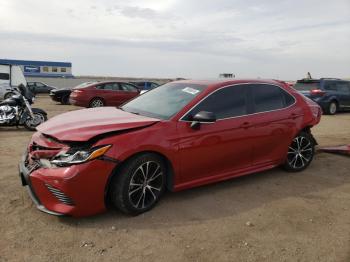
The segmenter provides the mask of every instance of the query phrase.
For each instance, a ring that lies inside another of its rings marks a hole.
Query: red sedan
[[[220,181],[281,166],[290,171],[302,171],[312,162],[316,142],[310,131],[313,126],[319,123],[321,115],[320,107],[291,88],[285,82],[257,80],[232,80],[230,81],[181,81],[168,83],[144,94],[123,105],[120,109],[109,107],[94,109],[85,109],[66,113],[57,116],[39,126],[38,132],[34,134],[20,165],[20,173],[23,185],[28,186],[32,198],[40,210],[57,215],[86,216],[105,211],[107,201],[123,212],[135,215],[153,208],[165,191],[177,191]]]
[[[129,83],[119,82],[96,82],[84,87],[78,88],[73,89],[69,100],[71,104],[84,107],[91,107],[114,106],[118,106],[135,97],[140,94],[140,90],[135,86]]]

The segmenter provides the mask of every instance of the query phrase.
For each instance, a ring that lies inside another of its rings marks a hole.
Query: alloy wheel
[[[337,110],[337,106],[336,103],[332,102],[329,106],[329,113],[333,115],[334,114],[335,114]]]
[[[311,160],[312,160],[313,154],[313,143],[307,138],[303,136],[297,136],[289,147],[287,158],[288,163],[292,168],[297,169],[301,169],[308,165]]]
[[[34,117],[32,118],[27,119],[26,122],[27,126],[34,128],[41,124],[42,123],[46,121],[45,116],[43,114],[39,113],[33,113]]]
[[[94,99],[91,103],[91,107],[103,107],[104,105],[103,101],[100,99]]]
[[[159,197],[163,189],[163,172],[161,167],[159,163],[152,161],[148,161],[143,163],[136,169],[131,178],[128,191],[129,199],[134,208],[141,209],[145,209],[149,207],[155,203]]]

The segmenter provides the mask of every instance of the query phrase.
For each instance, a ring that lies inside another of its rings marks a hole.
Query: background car
[[[7,64],[0,64],[0,101],[9,98],[13,95],[15,94],[15,87],[22,85],[26,86],[27,84],[26,80],[23,74],[22,70],[19,66]]]
[[[69,104],[69,97],[72,91],[72,88],[56,88],[51,90],[49,96],[50,94],[51,99],[56,102],[59,102],[64,105]],[[92,84],[96,82],[85,82],[73,87],[77,89],[78,88],[84,87]]]
[[[0,101],[3,100],[4,100],[11,97],[11,96],[15,94],[15,92],[14,87],[9,86],[11,85],[0,83]]]
[[[74,88],[70,96],[70,103],[74,105],[85,107],[90,107],[113,106],[118,106],[131,99],[139,95],[140,91],[137,87],[129,83],[123,82],[98,82],[84,87]]]
[[[41,93],[50,93],[51,90],[55,88],[56,87],[50,86],[42,82],[27,82],[27,85],[29,89],[30,89],[32,93],[36,94]]]
[[[77,110],[58,115],[38,127],[38,132],[34,134],[20,165],[20,174],[23,182],[32,194],[40,210],[57,215],[86,216],[104,211],[109,204],[128,214],[136,215],[147,211],[154,207],[165,191],[177,191],[220,181],[281,166],[292,172],[302,171],[309,166],[314,156],[315,140],[311,133],[311,128],[320,122],[321,110],[319,106],[282,82],[265,80],[226,80],[224,81],[186,81],[172,82],[161,86],[136,98],[119,108],[111,107]]]
[[[334,115],[339,111],[346,110],[350,110],[350,81],[340,80],[342,79],[326,78],[322,78],[320,79],[304,79],[298,80],[294,86],[295,89],[304,95],[320,105],[322,109],[325,114]]]
[[[146,81],[140,81],[136,82],[129,82],[134,85],[141,90],[141,94],[145,93],[146,92],[159,86],[159,84],[154,82]]]

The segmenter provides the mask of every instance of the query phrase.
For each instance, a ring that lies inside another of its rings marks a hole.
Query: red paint
[[[95,136],[104,133],[120,131],[128,129],[137,128],[150,125],[160,121],[157,119],[145,117],[122,111],[114,107],[103,107],[99,108],[85,109],[64,113],[54,117],[49,121],[45,122],[36,129],[40,132],[49,135],[61,141],[86,141]]]
[[[121,83],[119,82],[99,82],[82,88],[74,89],[70,95],[70,103],[77,106],[88,107],[90,106],[90,102],[95,98],[99,98],[104,102],[105,106],[118,106],[135,97],[139,95],[140,91],[139,90],[135,91],[111,90],[98,89],[98,86],[105,84]]]
[[[103,108],[88,110],[81,110],[62,114],[46,122],[38,128],[39,132],[34,135],[29,147],[34,143],[48,147],[67,147],[66,142],[57,141],[87,141],[98,135],[115,131],[119,132],[99,139],[92,146],[111,144],[111,148],[105,155],[121,162],[140,152],[151,151],[156,152],[167,158],[173,169],[172,186],[170,190],[177,191],[269,169],[282,164],[285,160],[288,147],[295,136],[304,128],[314,126],[320,121],[321,111],[318,105],[304,97],[284,83],[279,81],[245,80],[234,80],[221,82],[199,82],[203,84],[207,83],[208,88],[169,120],[162,120],[145,117],[121,111],[115,108]],[[68,167],[51,169],[47,168],[41,168],[32,172],[30,178],[34,190],[44,206],[49,210],[74,216],[84,216],[99,213],[105,209],[105,190],[113,170],[121,165],[105,160],[94,160],[89,162]],[[295,97],[296,103],[287,108],[274,111],[243,116],[218,121],[212,124],[202,124],[198,130],[191,129],[189,122],[180,121],[181,117],[200,100],[218,88],[229,85],[248,82],[259,83],[270,83],[279,86]],[[68,206],[61,203],[46,189],[45,182],[57,188],[75,201],[75,207]],[[29,157],[33,156],[34,152],[30,152]],[[49,139],[41,133],[53,138]],[[197,81],[187,81],[192,84]]]

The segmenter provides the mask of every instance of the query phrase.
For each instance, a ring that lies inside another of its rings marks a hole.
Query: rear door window
[[[254,113],[265,112],[281,109],[292,105],[295,101],[293,97],[281,88],[277,86],[273,85],[263,84],[256,84],[252,86],[252,94]]]
[[[118,83],[107,83],[104,85],[104,89],[106,90],[119,91],[120,89]]]
[[[104,84],[100,84],[95,87],[95,88],[100,90],[104,90],[105,89],[105,85]]]
[[[120,83],[121,89],[121,90],[129,92],[136,92],[137,90],[138,89],[134,86],[130,84],[124,83]]]
[[[324,85],[324,89],[328,91],[336,91],[334,92],[338,91],[337,84],[337,82],[334,82],[326,81]]]
[[[337,86],[337,91],[340,93],[346,94],[350,94],[350,83],[344,82],[339,82],[335,85]]]

